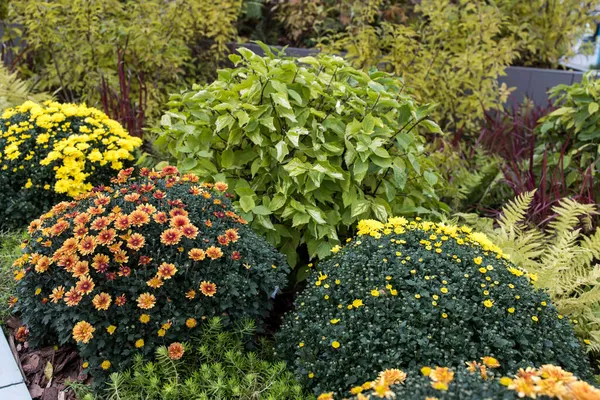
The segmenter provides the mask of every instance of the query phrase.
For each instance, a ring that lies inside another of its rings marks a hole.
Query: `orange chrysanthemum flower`
[[[126,298],[125,294],[123,294],[121,295],[116,297],[115,300],[115,305],[119,307],[120,307],[126,304]]]
[[[73,276],[78,278],[88,274],[89,272],[89,265],[87,261],[78,261],[73,268]]]
[[[85,236],[80,242],[78,247],[79,251],[82,255],[87,255],[91,254],[95,251],[96,245],[96,241],[94,237],[92,236]]]
[[[202,188],[198,186],[192,186],[191,188],[190,186],[189,193],[190,193],[195,196],[201,194],[202,192]]]
[[[77,238],[81,238],[85,236],[89,231],[85,226],[81,225],[76,225],[74,228],[74,237]]]
[[[139,200],[140,196],[138,193],[132,193],[124,196],[124,200],[130,202],[134,202],[138,200]]]
[[[116,237],[116,233],[115,229],[110,228],[112,229],[105,229],[99,232],[96,238],[97,243],[107,246],[113,243]]]
[[[406,380],[407,374],[399,369],[387,369],[379,374],[379,378],[383,380],[386,385],[392,385],[402,383]]]
[[[130,227],[130,223],[129,216],[127,215],[119,214],[115,219],[114,225],[117,230],[125,230],[129,228]]]
[[[98,217],[93,221],[91,225],[91,229],[98,231],[101,231],[106,228],[110,224],[110,220],[106,217]]]
[[[60,249],[61,253],[66,255],[75,253],[77,251],[78,247],[78,243],[76,238],[69,238],[63,242],[63,244]]]
[[[92,303],[97,310],[107,310],[112,302],[112,300],[111,296],[107,293],[103,292],[93,297]]]
[[[142,226],[150,222],[150,218],[148,214],[146,212],[139,210],[134,210],[129,216],[129,218],[131,225],[136,226]]]
[[[65,294],[65,288],[62,286],[58,286],[52,290],[52,294],[50,296],[51,301],[54,303],[58,303],[59,300],[62,299]]]
[[[100,193],[99,193],[94,201],[94,204],[97,206],[105,206],[109,204],[110,202],[110,198],[104,194]]]
[[[79,225],[85,225],[89,222],[91,218],[89,214],[84,212],[78,215],[74,218],[74,222]]]
[[[79,260],[79,257],[75,255],[68,255],[67,257],[63,257],[58,261],[58,265],[64,267],[66,271],[71,272],[73,271],[73,269]]]
[[[170,226],[174,228],[181,228],[189,224],[190,222],[189,218],[186,216],[181,215],[177,215],[170,220]]]
[[[65,231],[70,227],[70,224],[66,221],[63,220],[59,221],[50,228],[50,232],[49,233],[51,237],[59,236],[61,234]]]
[[[154,277],[152,278],[146,282],[149,287],[156,289],[161,287],[164,283],[164,281],[160,278],[162,277]]]
[[[74,339],[77,343],[81,342],[87,344],[93,337],[93,333],[95,329],[92,325],[85,321],[80,321],[75,324],[72,331],[72,335]]]
[[[35,267],[35,271],[39,273],[42,273],[48,270],[51,263],[51,261],[48,257],[44,256],[41,256],[38,261]]]
[[[214,283],[207,281],[202,281],[200,285],[200,289],[202,293],[206,296],[211,297],[215,295],[217,291],[217,287]]]
[[[210,246],[206,251],[206,255],[210,258],[214,260],[219,258],[223,256],[223,253],[220,248],[214,246]]]
[[[219,191],[224,192],[228,189],[228,187],[227,183],[221,182],[217,182],[214,184],[214,188]]]
[[[88,275],[86,276],[82,276],[79,280],[76,285],[76,290],[82,294],[88,294],[92,292],[95,286],[95,284],[91,277]]]
[[[158,212],[153,216],[153,220],[157,223],[159,224],[163,224],[167,222],[168,221],[168,217],[166,213],[164,212]]]
[[[88,213],[91,215],[98,215],[102,214],[105,210],[105,208],[101,206],[97,206],[95,207],[90,207],[87,209],[87,213]]]
[[[151,257],[145,256],[140,256],[139,261],[138,260],[139,265],[148,265],[153,259]]]
[[[182,208],[173,208],[169,213],[169,214],[171,217],[182,216],[187,217],[189,213],[185,210]]]
[[[123,264],[128,262],[129,258],[126,252],[122,250],[118,250],[120,251],[115,252],[113,258],[116,263]]]
[[[188,328],[193,328],[197,326],[197,322],[196,319],[192,318],[188,318],[185,323]]]
[[[156,297],[153,295],[149,293],[144,293],[137,297],[137,304],[139,308],[144,309],[149,309],[153,308],[156,302]]]
[[[227,236],[228,235],[219,235],[217,238],[218,241],[220,245],[226,246],[228,245],[230,240],[229,239]]]
[[[156,207],[151,204],[147,203],[145,203],[137,206],[136,210],[139,210],[144,212],[150,215],[154,214],[156,211]]]
[[[107,271],[109,266],[110,259],[108,255],[102,254],[96,254],[93,259],[92,268],[97,271],[101,273],[103,273]]]
[[[83,295],[74,287],[73,286],[70,290],[65,293],[63,298],[68,307],[72,307],[78,305],[79,303],[82,299]]]
[[[197,237],[198,233],[199,232],[197,227],[191,224],[187,224],[181,228],[181,233],[182,231],[183,235],[190,239],[194,239]]]
[[[158,270],[157,275],[164,279],[169,279],[173,276],[174,276],[177,271],[177,269],[174,264],[167,263],[163,263],[159,266]]]
[[[230,241],[234,243],[238,241],[239,237],[238,230],[236,229],[227,229],[225,232],[225,234]]]
[[[165,230],[161,235],[161,242],[165,245],[174,245],[178,244],[181,239],[182,235],[182,234],[178,229],[174,228],[172,228]]]
[[[191,289],[186,292],[186,298],[190,300],[194,299],[196,296],[196,291],[192,289]]]
[[[205,259],[206,255],[204,251],[204,250],[197,248],[192,248],[188,253],[189,256],[192,260],[197,261],[201,261]]]
[[[181,359],[185,351],[183,345],[180,343],[176,342],[169,345],[168,349],[168,353],[169,357],[173,360],[176,360]]]
[[[133,233],[127,241],[127,247],[131,249],[136,251],[141,249],[145,244],[145,237],[138,233]]]

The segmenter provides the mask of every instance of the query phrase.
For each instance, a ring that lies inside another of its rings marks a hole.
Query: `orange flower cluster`
[[[218,299],[220,293],[214,280],[221,278],[221,272],[205,272],[210,264],[239,267],[244,277],[248,275],[240,240],[240,225],[248,224],[222,198],[228,188],[225,183],[201,184],[195,175],[179,173],[175,167],[165,167],[159,172],[141,168],[139,177],[133,176],[133,169],[122,170],[112,181],[113,186],[96,188],[72,201],[59,203],[29,225],[28,231],[31,237],[23,255],[14,262],[15,276],[27,297],[46,306],[49,314],[70,308],[79,320],[69,331],[69,335],[79,344],[91,345],[98,337],[129,341],[130,346],[140,348],[146,346],[158,338],[169,335],[170,340],[177,339],[168,331],[173,325],[178,333],[197,324],[193,316],[204,318],[201,302],[211,298]],[[186,308],[183,316],[161,315],[175,301],[195,302]],[[169,352],[173,359],[179,359],[183,353],[180,343],[172,343]],[[120,324],[118,315],[132,314],[138,325]],[[111,319],[100,323],[98,317],[86,318],[86,312],[99,313]],[[109,354],[102,354],[99,361],[116,362]],[[177,293],[179,287],[190,284],[193,288]],[[12,297],[10,302],[18,308],[20,301]],[[94,327],[83,319],[94,321]]]
[[[507,390],[516,392],[518,398],[538,398],[542,396],[564,400],[585,400],[600,399],[600,390],[584,381],[579,380],[572,374],[555,365],[545,365],[537,369],[531,368],[519,369],[514,378],[502,377],[497,380],[499,384],[505,386]],[[397,369],[389,369],[380,373],[377,379],[352,388],[350,392],[355,400],[372,400],[380,398],[393,399],[398,393],[390,386],[405,383],[407,374]],[[437,367],[433,368],[425,366],[421,369],[421,373],[430,378],[432,388],[441,392],[448,391],[455,374],[452,370],[446,367]],[[492,357],[481,357],[481,363],[476,361],[466,362],[468,372],[479,374],[484,381],[494,377],[493,374],[489,374],[488,368],[494,369],[500,367],[499,361]],[[334,393],[322,393],[317,400],[335,400]],[[402,394],[411,394],[410,384],[402,389]],[[437,397],[427,397],[426,399],[437,399]]]

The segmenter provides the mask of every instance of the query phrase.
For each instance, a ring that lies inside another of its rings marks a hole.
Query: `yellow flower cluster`
[[[357,225],[357,236],[369,235],[376,238],[394,233],[401,234],[408,230],[421,230],[425,232],[429,231],[447,236],[453,239],[460,245],[467,243],[477,244],[485,251],[490,251],[496,253],[499,258],[508,258],[499,247],[492,243],[490,239],[485,234],[478,232],[473,232],[471,228],[464,226],[449,225],[427,221],[423,221],[419,218],[409,222],[408,220],[402,217],[390,217],[385,224],[375,220],[361,220]]]
[[[7,142],[0,156],[1,169],[5,171],[44,166],[52,169],[54,176],[54,192],[63,193],[73,197],[90,190],[93,186],[88,179],[99,166],[118,171],[123,168],[123,161],[134,159],[132,152],[143,143],[141,139],[130,136],[119,123],[111,119],[101,111],[84,105],[64,104],[49,101],[42,105],[29,101],[3,112],[2,116],[5,126],[1,137]],[[30,178],[24,186],[27,190],[35,185],[50,191],[51,185],[47,182],[35,182]],[[21,114],[25,118],[12,118]]]

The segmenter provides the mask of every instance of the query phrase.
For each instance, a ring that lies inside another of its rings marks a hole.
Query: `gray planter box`
[[[580,82],[583,75],[583,72],[521,67],[508,67],[506,70],[506,76],[499,77],[499,84],[505,83],[509,87],[515,87],[515,90],[510,95],[506,104],[507,108],[511,108],[522,103],[527,98],[532,99],[538,106],[546,106],[548,103],[548,97],[547,92],[550,88],[559,84],[565,84],[570,85],[576,82]],[[294,57],[301,57],[318,54],[320,52],[316,49],[311,49],[287,47],[285,50],[286,55]],[[265,55],[261,47],[253,43],[230,43],[232,51],[239,47],[245,47],[260,55]],[[284,49],[282,46],[268,46],[276,53]]]
[[[581,81],[583,73],[578,71],[570,71],[520,67],[508,67],[506,70],[506,76],[499,77],[499,84],[506,83],[507,86],[516,88],[511,94],[507,102],[507,107],[511,107],[521,104],[525,98],[532,99],[536,105],[545,106],[548,104],[548,99],[547,90],[559,84],[565,84],[569,85]]]

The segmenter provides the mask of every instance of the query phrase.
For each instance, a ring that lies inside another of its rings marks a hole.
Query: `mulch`
[[[74,393],[64,385],[66,381],[75,381],[87,383],[89,378],[82,366],[82,361],[74,347],[66,346],[62,347],[50,346],[34,350],[29,347],[26,337],[17,339],[17,329],[23,325],[18,318],[13,317],[6,321],[8,340],[11,349],[23,376],[32,398],[43,400],[76,400]]]

